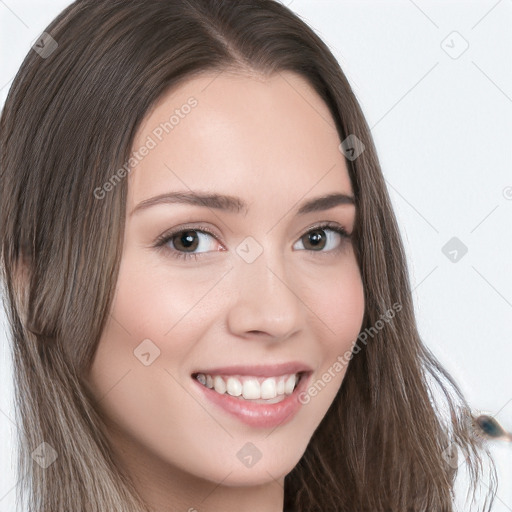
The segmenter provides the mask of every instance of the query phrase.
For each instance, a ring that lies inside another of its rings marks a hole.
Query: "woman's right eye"
[[[198,247],[202,247],[207,246],[207,239],[212,237],[216,238],[214,234],[207,230],[201,229],[183,229],[164,234],[157,242],[156,246],[162,248],[167,247],[173,257],[180,259],[188,259],[192,258],[197,259],[198,252],[186,252],[189,251],[196,251]],[[203,252],[211,252],[207,249],[203,251],[199,251],[199,254]],[[172,248],[168,246],[172,244]]]

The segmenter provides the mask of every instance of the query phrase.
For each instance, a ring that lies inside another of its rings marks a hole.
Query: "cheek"
[[[364,290],[359,269],[354,255],[341,264],[323,272],[317,286],[308,286],[308,295],[304,302],[309,305],[314,313],[310,317],[312,322],[315,326],[315,338],[320,346],[321,362],[317,370],[313,375],[308,388],[303,394],[302,399],[303,404],[312,410],[324,412],[328,409],[340,387],[352,355],[352,348],[361,330],[365,308]]]
[[[361,328],[365,307],[364,290],[359,270],[355,256],[351,253],[351,257],[337,264],[318,271],[314,283],[309,275],[304,301],[309,307],[312,313],[311,318],[317,330],[317,334],[322,331],[321,339],[324,343],[324,350],[332,356],[333,351],[346,350],[357,337]]]
[[[160,338],[170,335],[170,331],[187,317],[185,321],[190,322],[191,318],[186,316],[194,309],[194,315],[201,309],[193,305],[197,303],[197,294],[201,284],[194,275],[189,276],[178,268],[172,273],[163,265],[148,264],[143,258],[132,255],[128,252],[123,257],[120,270],[114,307],[117,320],[129,329],[145,336],[150,333]]]
[[[206,416],[204,408],[184,390],[190,376],[181,370],[186,367],[195,342],[203,338],[207,312],[198,301],[207,288],[194,279],[194,286],[190,286],[190,280],[179,274],[164,276],[161,270],[130,259],[129,255],[124,255],[119,273],[117,290],[109,319],[98,346],[89,377],[89,384],[112,434],[111,439],[119,450],[137,465],[147,459],[152,465],[156,461],[165,461],[207,477],[216,476],[208,463],[202,468],[200,462],[205,453],[209,453],[211,443],[205,431],[215,431],[217,425]],[[229,453],[228,438],[216,446],[218,454]]]

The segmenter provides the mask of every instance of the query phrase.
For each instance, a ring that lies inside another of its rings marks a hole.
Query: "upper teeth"
[[[289,395],[292,393],[299,378],[299,374],[292,374],[275,377],[233,376],[222,376],[218,375],[212,376],[207,374],[199,373],[196,377],[198,381],[207,387],[221,394],[227,393],[232,396],[241,396],[246,399],[271,399],[284,394]]]

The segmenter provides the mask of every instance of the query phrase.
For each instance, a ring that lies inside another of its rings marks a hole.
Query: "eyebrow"
[[[135,206],[129,215],[149,208],[156,205],[165,204],[186,204],[236,213],[248,213],[248,204],[240,198],[228,195],[207,193],[203,192],[172,192],[166,193],[144,200]],[[312,212],[323,211],[330,209],[339,205],[355,205],[355,201],[352,195],[341,193],[333,193],[314,198],[303,203],[296,211],[296,215],[304,215]]]

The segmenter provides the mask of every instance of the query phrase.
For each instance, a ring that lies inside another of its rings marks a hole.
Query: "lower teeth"
[[[237,398],[242,400],[251,402],[256,403],[263,403],[270,404],[277,403],[285,399],[287,395],[279,395],[274,398],[270,399],[246,399],[241,395],[237,397],[233,397],[233,398]],[[227,393],[224,393],[230,396],[232,396]]]

